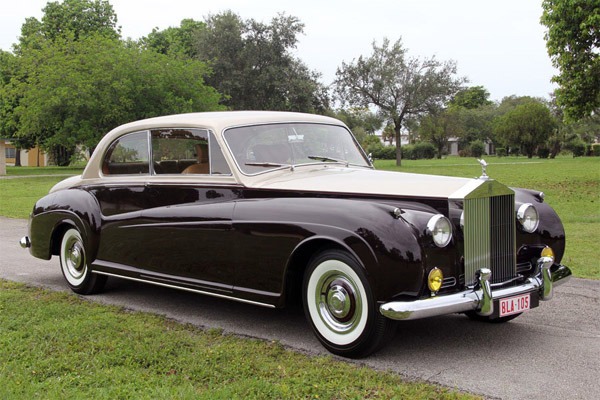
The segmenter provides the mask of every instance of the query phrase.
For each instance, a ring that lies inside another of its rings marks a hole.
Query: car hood
[[[356,194],[363,195],[371,194],[375,195],[409,197],[455,198],[457,193],[479,180],[464,178],[373,170],[369,169],[345,168],[324,166],[316,169],[304,170],[300,167],[293,171],[286,170],[282,173],[262,175],[248,186],[264,189]]]

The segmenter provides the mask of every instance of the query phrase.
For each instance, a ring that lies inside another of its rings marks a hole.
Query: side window
[[[203,129],[162,129],[151,131],[152,149],[152,163],[155,174],[230,174],[230,170],[212,133]]]
[[[208,145],[208,131],[204,130],[188,129],[162,129],[151,131],[152,140],[153,166],[155,174],[210,174],[210,167]]]
[[[211,174],[218,174],[231,175],[231,171],[224,156],[220,147],[215,137],[213,132],[210,132],[210,145],[211,169]]]
[[[102,172],[107,175],[132,174],[149,174],[148,136],[146,132],[138,132],[123,136],[111,144],[105,156],[102,167]]]

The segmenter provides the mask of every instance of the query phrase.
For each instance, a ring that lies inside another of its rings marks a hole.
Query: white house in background
[[[448,139],[448,154],[456,156],[459,155],[459,151],[461,150],[459,147],[459,139],[455,137],[452,137]],[[485,153],[489,155],[491,154],[495,154],[495,147],[491,142],[486,140],[484,143],[485,149]]]

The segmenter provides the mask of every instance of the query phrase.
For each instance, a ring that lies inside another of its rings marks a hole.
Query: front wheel
[[[364,272],[358,263],[349,253],[338,250],[328,250],[319,254],[312,259],[305,273],[303,289],[303,299],[305,314],[320,342],[332,353],[347,357],[364,357],[378,350],[394,333],[395,323],[380,314],[373,294]]]
[[[91,294],[101,291],[106,281],[106,276],[96,274],[91,271],[88,265],[85,247],[80,233],[77,229],[71,228],[64,233],[61,243],[60,250],[60,263],[62,272],[71,290],[80,294]]]

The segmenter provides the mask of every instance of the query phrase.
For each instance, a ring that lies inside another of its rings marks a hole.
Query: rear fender
[[[58,255],[60,242],[63,233],[70,227],[78,228],[85,245],[89,261],[95,260],[98,248],[101,217],[97,201],[87,191],[79,189],[68,189],[49,194],[36,202],[30,220],[31,254],[42,259],[50,259],[52,255]]]

